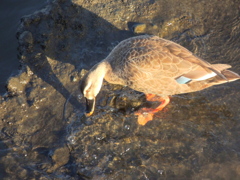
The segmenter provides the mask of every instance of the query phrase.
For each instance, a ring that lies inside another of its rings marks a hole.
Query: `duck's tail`
[[[236,73],[232,71],[225,69],[221,71],[221,74],[226,78],[228,82],[234,81],[240,79],[240,76]],[[226,80],[222,78],[217,77],[219,78],[214,78],[214,83],[217,84],[221,84],[226,82]]]
[[[239,79],[240,79],[240,75],[232,71],[226,69],[231,68],[231,66],[227,64],[213,64],[212,67],[215,70],[211,70],[217,74],[218,75],[213,78],[209,79],[207,84],[209,85],[207,86],[211,86],[225,83],[235,81]]]
[[[206,79],[199,81],[192,81],[188,84],[193,90],[197,91],[216,85],[223,84],[229,82],[235,81],[239,79],[240,79],[240,76],[236,73],[232,71],[228,70],[227,69],[231,67],[230,65],[226,64],[212,64],[210,68],[216,75],[207,79]]]
[[[225,81],[230,81],[227,79],[228,78],[223,75],[225,74],[222,74],[222,71],[227,69],[232,67],[230,66],[232,65],[224,64],[213,64],[209,67],[207,68],[209,69],[213,72],[218,76],[221,77],[221,78],[227,80]]]

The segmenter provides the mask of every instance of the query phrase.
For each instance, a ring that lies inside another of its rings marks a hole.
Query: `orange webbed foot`
[[[135,112],[134,114],[138,116],[138,124],[143,125],[145,125],[147,122],[152,120],[155,113],[157,113],[157,112],[162,110],[170,101],[169,97],[159,97],[155,95],[152,94],[146,95],[146,99],[149,101],[158,101],[162,103],[156,108],[155,109],[151,108],[143,108]]]

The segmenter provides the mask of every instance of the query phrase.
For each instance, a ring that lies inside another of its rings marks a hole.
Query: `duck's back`
[[[116,46],[106,59],[105,61],[109,62],[112,70],[107,75],[106,80],[110,82],[129,86],[131,88],[141,92],[154,94],[162,96],[184,93],[200,90],[206,87],[208,82],[202,81],[188,83],[180,83],[175,79],[177,78],[194,70],[194,69],[202,71],[212,71],[207,68],[211,66],[211,64],[198,58],[185,48],[171,41],[154,36],[145,35],[131,38],[123,41]]]

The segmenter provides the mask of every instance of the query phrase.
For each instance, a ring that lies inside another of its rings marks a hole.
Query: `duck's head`
[[[86,100],[86,110],[85,114],[86,116],[90,116],[93,114],[95,106],[95,100],[100,90],[102,85],[105,72],[100,69],[99,66],[94,66],[83,78],[80,83],[80,90]]]

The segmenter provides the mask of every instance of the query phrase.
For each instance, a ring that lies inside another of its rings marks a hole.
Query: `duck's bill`
[[[95,99],[87,99],[86,97],[86,110],[85,114],[87,117],[92,115],[94,111],[95,103]]]

